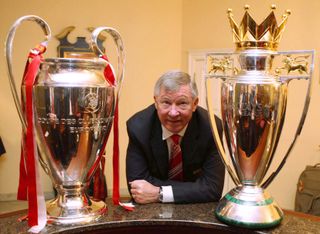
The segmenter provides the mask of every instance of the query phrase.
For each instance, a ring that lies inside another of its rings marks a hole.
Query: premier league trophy
[[[6,44],[6,53],[11,89],[23,128],[28,140],[28,124],[27,120],[28,110],[33,111],[34,133],[36,144],[35,151],[39,151],[39,160],[44,169],[50,176],[58,194],[54,200],[47,202],[46,209],[48,222],[58,224],[81,224],[90,222],[100,217],[108,209],[103,201],[93,201],[86,193],[86,189],[101,159],[112,124],[119,91],[121,86],[123,76],[124,56],[123,44],[119,33],[114,29],[107,27],[99,27],[93,31],[91,40],[93,51],[98,57],[94,59],[64,58],[42,58],[34,80],[29,91],[30,81],[26,78],[22,81],[20,102],[17,93],[12,70],[12,44],[17,27],[24,21],[32,21],[41,26],[46,38],[29,56],[30,61],[35,59],[36,55],[43,51],[50,37],[50,29],[46,22],[39,17],[30,15],[19,18],[10,29]],[[107,61],[98,46],[97,39],[102,31],[109,33],[114,40],[118,50],[118,63],[117,76],[115,80],[108,80],[105,75],[107,66],[112,70],[111,64]],[[23,77],[27,77],[32,68],[31,64]]]
[[[231,9],[228,10],[228,16],[232,30],[234,41],[236,45],[236,51],[228,53],[213,53],[207,54],[207,69],[206,80],[207,102],[213,133],[220,155],[226,166],[228,172],[236,186],[221,199],[216,208],[215,213],[218,219],[228,224],[238,226],[250,228],[266,228],[274,226],[280,223],[283,217],[283,212],[273,199],[265,190],[282,168],[301,131],[309,105],[314,52],[310,51],[294,51],[278,52],[277,47],[290,14],[288,9],[282,17],[282,22],[278,25],[274,14],[275,6],[271,6],[271,12],[259,26],[248,13],[249,7],[245,5],[245,14],[239,26],[234,20]],[[273,160],[277,155],[276,150],[285,120],[287,103],[287,95],[289,82],[294,79],[303,79],[308,80],[305,102],[301,117],[292,141],[284,157]],[[216,125],[214,115],[221,118],[224,132],[220,138]],[[273,173],[266,175],[272,161],[280,162]]]

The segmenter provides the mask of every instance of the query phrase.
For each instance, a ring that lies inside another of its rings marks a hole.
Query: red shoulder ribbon
[[[118,109],[118,100],[117,98],[115,105],[114,119],[113,128],[114,139],[113,144],[113,197],[113,203],[118,206],[120,197],[119,190],[119,139],[118,120],[119,116]],[[100,188],[104,185],[101,182],[101,178],[104,178],[101,175],[101,170],[103,176],[105,164],[105,157],[100,155],[101,158],[100,165],[95,173],[94,188],[94,198],[102,199],[106,196],[102,194],[103,190]],[[101,58],[108,62],[106,68],[105,66],[104,75],[106,80],[110,85],[115,86],[116,82],[115,76],[111,66],[110,67],[109,61],[106,55],[101,56]],[[101,150],[101,154],[103,154],[105,149],[106,141]],[[96,191],[101,191],[99,192]]]
[[[20,164],[20,174],[17,198],[19,200],[28,200],[28,224],[30,227],[40,225],[44,224],[40,224],[46,217],[45,207],[44,197],[40,183],[38,167],[38,161],[37,148],[34,135],[35,135],[34,129],[33,98],[32,91],[35,80],[40,64],[43,59],[42,55],[45,51],[47,47],[40,45],[30,51],[23,76],[23,82],[25,85],[25,97],[24,104],[22,107],[25,117],[27,128],[23,133],[22,142]],[[39,222],[39,217],[41,216],[42,221]]]

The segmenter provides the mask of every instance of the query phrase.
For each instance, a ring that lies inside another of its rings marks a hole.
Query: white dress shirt
[[[165,203],[167,203],[174,202],[174,198],[173,193],[172,186],[161,186],[163,194],[163,198],[162,202]],[[169,154],[169,159],[170,161],[171,149],[172,140],[170,137],[175,134],[173,133],[168,130],[162,125],[161,124],[162,130],[162,139],[165,140],[166,140]],[[178,134],[180,137],[181,135],[180,142],[185,133],[186,129],[188,125],[186,125]]]

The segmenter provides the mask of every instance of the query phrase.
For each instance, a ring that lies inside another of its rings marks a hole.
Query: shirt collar
[[[171,132],[162,125],[161,124],[162,132],[162,139],[165,140],[166,140],[171,137],[174,133]],[[182,137],[183,137],[185,133],[186,129],[188,125],[188,124],[177,134]]]

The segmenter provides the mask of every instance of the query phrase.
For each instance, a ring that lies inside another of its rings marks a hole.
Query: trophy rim
[[[99,66],[103,67],[107,65],[107,61],[97,58],[90,59],[70,58],[60,58],[56,57],[58,58],[45,58],[43,62],[41,63],[50,64],[48,65],[66,64],[80,65],[83,66],[83,65],[90,66]]]

